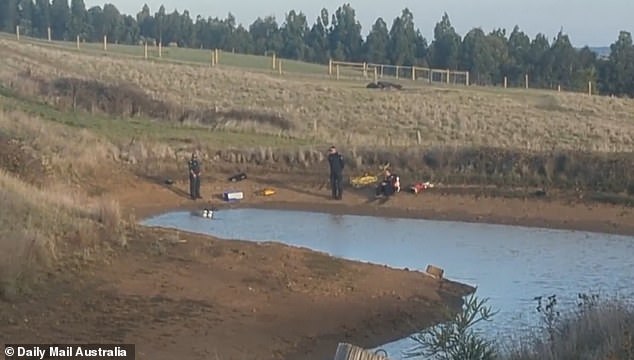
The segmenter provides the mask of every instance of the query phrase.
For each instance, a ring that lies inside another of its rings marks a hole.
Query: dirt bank
[[[175,357],[193,359],[331,359],[338,342],[346,341],[370,348],[402,337],[416,329],[438,321],[445,306],[458,306],[460,297],[472,289],[449,281],[440,283],[421,273],[335,259],[318,253],[272,244],[260,245],[242,241],[225,241],[188,233],[139,227],[129,231],[129,248],[106,254],[81,254],[94,265],[61,264],[26,300],[0,303],[0,331],[8,340],[56,342],[120,341],[137,343],[138,359],[170,359]],[[346,191],[344,201],[332,202],[322,180],[297,176],[254,176],[243,182],[228,183],[224,174],[203,179],[204,202],[188,200],[186,182],[177,180],[173,185],[164,185],[164,178],[136,178],[120,172],[108,172],[108,177],[99,177],[87,185],[93,193],[110,196],[118,200],[125,211],[139,218],[177,208],[199,209],[206,205],[227,206],[217,197],[224,189],[244,190],[247,199],[235,206],[246,206],[309,210],[357,214],[477,221],[634,234],[634,216],[630,208],[609,205],[574,203],[557,200],[479,198],[472,196],[443,195],[435,190],[417,196],[402,193],[384,203],[372,201],[368,190]],[[255,191],[273,186],[278,193],[270,197],[254,196]]]
[[[373,347],[406,336],[418,328],[431,325],[441,319],[445,309],[459,306],[461,297],[474,289],[449,281],[437,281],[422,273],[336,259],[319,253],[273,244],[262,245],[241,241],[225,241],[183,232],[137,227],[128,230],[128,247],[105,253],[82,252],[59,264],[42,278],[27,295],[10,301],[0,301],[0,332],[8,342],[128,342],[137,344],[137,358],[157,360],[178,358],[195,359],[321,359],[332,357],[338,342],[346,341],[367,347]],[[144,179],[133,178],[123,172],[109,171],[91,182],[92,193],[116,197],[127,212],[141,216],[151,209],[155,211],[187,204],[180,184],[168,189]]]
[[[25,342],[82,342],[107,341],[136,343],[138,359],[230,359],[322,359],[332,357],[338,341],[350,341],[365,346],[375,346],[408,334],[419,326],[429,325],[439,320],[444,305],[457,305],[458,295],[467,292],[468,288],[449,282],[438,282],[420,273],[333,259],[317,253],[272,244],[258,245],[246,242],[230,242],[182,233],[175,235],[171,231],[142,229],[126,251],[108,256],[107,261],[79,271],[67,266],[56,271],[57,276],[27,299],[10,304],[0,302],[0,330],[6,340]]]

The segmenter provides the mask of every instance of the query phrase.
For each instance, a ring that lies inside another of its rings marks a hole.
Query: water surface
[[[252,209],[230,209],[217,211],[213,220],[193,215],[189,212],[173,212],[147,219],[143,225],[168,227],[216,236],[220,238],[259,241],[274,241],[325,252],[338,257],[387,265],[391,267],[424,270],[428,263],[445,268],[445,277],[477,287],[477,296],[490,298],[489,303],[498,312],[494,321],[481,327],[490,338],[506,339],[534,326],[537,321],[535,297],[556,294],[561,303],[574,304],[578,293],[598,293],[634,299],[634,237],[571,231],[553,230],[497,225],[413,219],[401,219],[291,211]],[[400,352],[411,347],[413,341],[406,339],[383,346],[392,359],[400,359]]]

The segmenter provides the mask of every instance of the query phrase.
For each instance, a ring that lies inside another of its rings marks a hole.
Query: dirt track
[[[77,342],[116,341],[137,343],[137,359],[327,359],[332,357],[338,341],[348,341],[363,346],[375,346],[408,334],[417,327],[428,325],[439,319],[444,305],[456,305],[460,295],[469,289],[454,283],[439,283],[420,273],[332,259],[323,255],[279,245],[259,245],[246,242],[231,242],[179,232],[139,228],[132,234],[129,249],[106,255],[87,269],[66,264],[27,300],[0,304],[0,334],[11,341]],[[241,206],[278,207],[363,214],[436,218],[546,226],[634,234],[634,214],[631,209],[605,205],[578,205],[540,200],[485,199],[466,196],[443,196],[432,191],[418,196],[402,193],[383,204],[369,203],[368,191],[345,191],[343,202],[333,202],[319,181],[309,182],[297,177],[257,177],[229,186],[246,192],[247,197]],[[187,184],[179,180],[170,187],[157,182],[113,175],[95,182],[94,191],[110,195],[119,200],[123,208],[138,218],[175,208],[201,208],[204,204],[223,205],[216,196],[229,187],[224,176],[204,179],[202,193],[208,200],[195,202],[187,199]],[[279,192],[271,197],[256,197],[252,193],[267,186],[274,186]]]

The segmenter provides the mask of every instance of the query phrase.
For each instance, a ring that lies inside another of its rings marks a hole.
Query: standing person
[[[201,168],[196,153],[192,153],[191,159],[190,159],[188,164],[190,185],[190,195],[192,200],[201,199],[200,192],[200,180]]]
[[[332,193],[332,198],[338,200],[342,200],[343,182],[343,170],[345,165],[343,157],[337,150],[335,146],[331,146],[329,150],[328,160],[330,168],[330,178]]]

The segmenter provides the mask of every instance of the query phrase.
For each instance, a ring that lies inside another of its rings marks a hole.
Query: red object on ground
[[[412,192],[415,194],[417,194],[426,190],[431,187],[429,183],[416,183],[410,187],[411,192]]]

